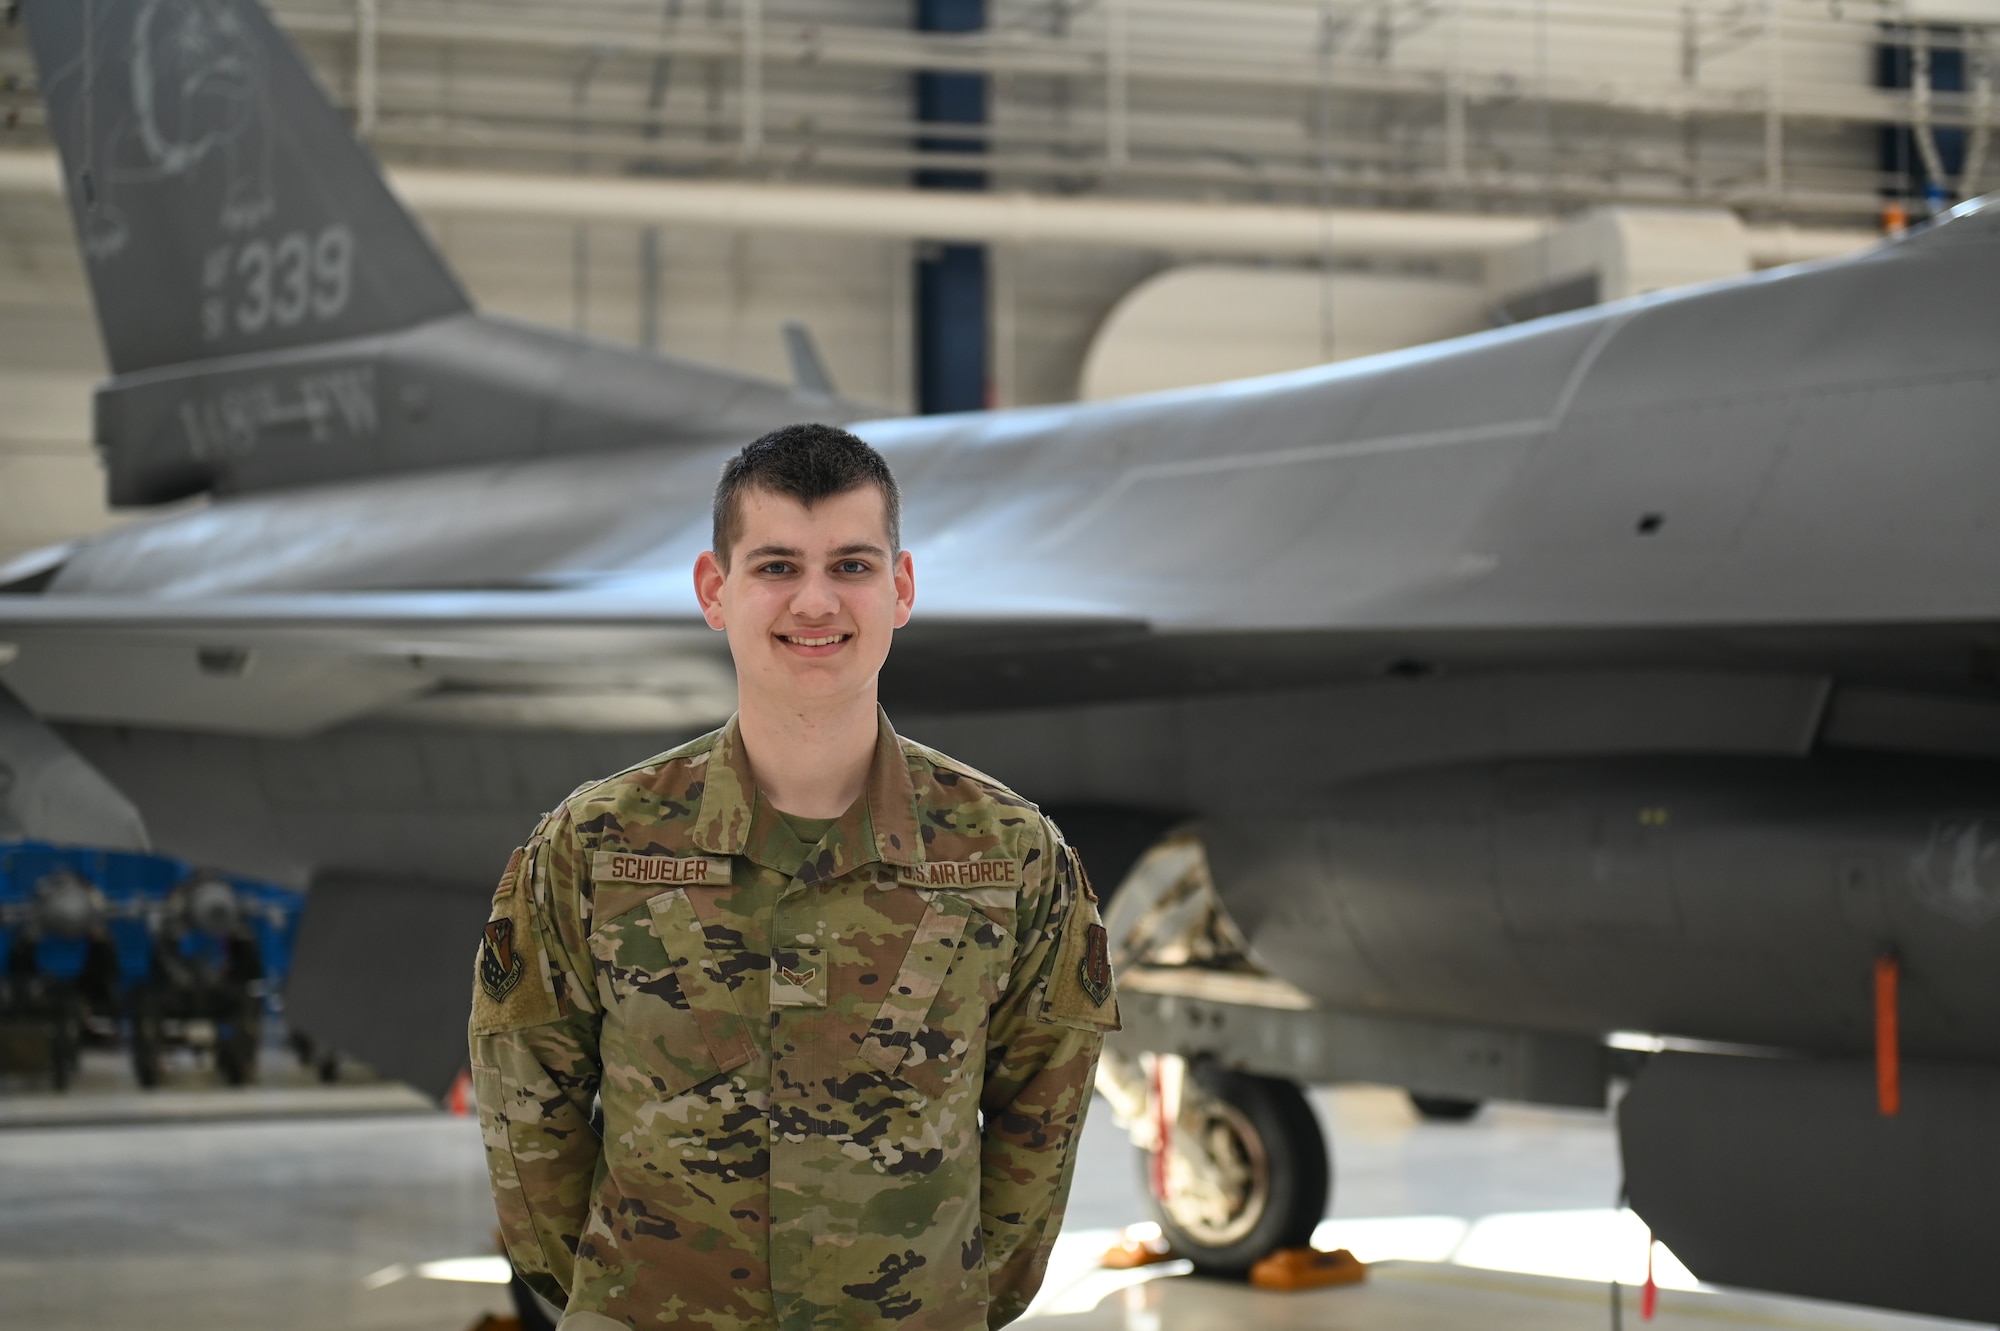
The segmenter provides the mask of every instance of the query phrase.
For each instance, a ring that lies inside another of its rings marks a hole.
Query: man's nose
[[[790,605],[791,613],[801,618],[819,618],[832,616],[839,610],[839,599],[829,579],[823,573],[812,573],[801,579]]]

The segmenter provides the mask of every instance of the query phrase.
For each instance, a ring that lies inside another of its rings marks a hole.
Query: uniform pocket
[[[628,1071],[650,1082],[656,1095],[671,1096],[747,1062],[755,1055],[748,1031],[727,985],[721,979],[686,891],[676,888],[597,926],[590,936],[604,1018],[600,1042],[607,1079]]]
[[[895,1074],[912,1064],[964,1055],[970,1032],[953,1029],[966,1023],[956,1020],[944,1023],[946,1030],[928,1020],[961,952],[968,945],[965,935],[974,913],[971,903],[960,895],[934,891],[909,943],[902,962],[860,1048],[861,1058],[885,1074]],[[983,1011],[971,1024],[973,1030],[983,1025]]]

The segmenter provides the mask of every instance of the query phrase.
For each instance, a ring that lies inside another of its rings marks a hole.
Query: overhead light
[[[15,643],[0,641],[0,668],[3,668],[16,660],[19,655],[19,646]]]

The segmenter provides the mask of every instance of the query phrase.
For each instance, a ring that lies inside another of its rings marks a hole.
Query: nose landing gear
[[[1149,1115],[1133,1124],[1154,1215],[1175,1254],[1191,1260],[1199,1272],[1241,1279],[1255,1263],[1276,1250],[1307,1247],[1331,1194],[1331,1172],[1325,1140],[1311,1105],[1300,1088],[1289,1081],[1227,1070],[1208,1060],[1190,1065],[1171,1056],[1150,1056],[1156,1066]]]

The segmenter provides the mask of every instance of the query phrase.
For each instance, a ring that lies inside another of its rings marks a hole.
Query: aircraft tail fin
[[[28,0],[23,8],[109,361],[115,375],[391,331],[470,308],[464,292],[437,251],[388,189],[376,165],[295,49],[253,0]]]

